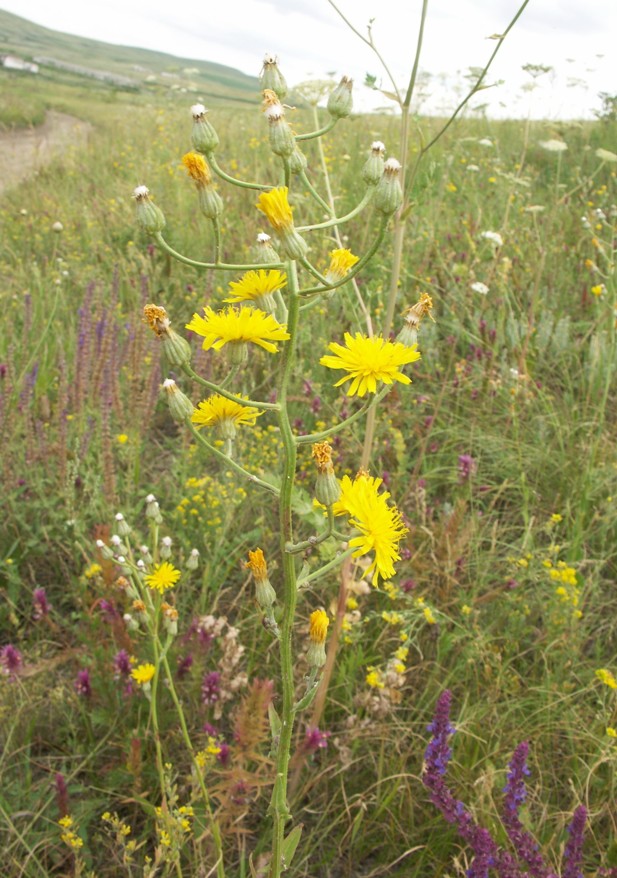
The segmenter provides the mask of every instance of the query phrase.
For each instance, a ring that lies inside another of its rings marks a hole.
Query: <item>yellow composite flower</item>
[[[617,680],[610,670],[603,668],[595,671],[595,675],[601,682],[607,686],[612,689],[617,689]]]
[[[277,231],[283,231],[289,229],[293,226],[293,218],[292,209],[289,204],[288,199],[288,187],[279,187],[261,193],[256,206],[267,218],[273,228]]]
[[[198,187],[209,185],[212,181],[211,174],[208,165],[202,156],[193,152],[189,152],[183,156],[182,161],[190,177],[194,180]]]
[[[150,663],[145,663],[139,665],[131,671],[131,676],[134,681],[140,685],[146,685],[152,680],[155,674],[155,666]]]
[[[160,564],[155,565],[154,571],[145,577],[146,585],[153,590],[158,590],[161,594],[167,589],[173,588],[179,579],[181,575],[180,571],[175,568],[171,563],[165,561]]]
[[[348,476],[344,476],[341,482],[341,497],[333,506],[334,515],[348,514],[350,525],[359,531],[359,535],[350,539],[349,546],[356,548],[352,557],[359,557],[374,552],[374,559],[367,570],[367,574],[373,573],[373,584],[378,585],[380,575],[384,579],[390,579],[395,573],[394,562],[400,560],[398,548],[400,540],[405,536],[408,530],[403,524],[400,512],[394,505],[388,505],[389,492],[377,493],[382,480],[360,473],[353,482]]]
[[[278,270],[268,270],[261,269],[246,272],[239,281],[229,283],[230,290],[233,295],[223,301],[230,303],[235,303],[243,301],[255,301],[270,296],[286,284],[287,277],[285,273]]]
[[[252,406],[247,406],[216,394],[200,402],[191,417],[191,422],[198,427],[205,426],[214,426],[226,424],[254,426],[257,417],[264,412]],[[238,400],[248,399],[237,394]]]
[[[279,347],[273,342],[286,340],[290,338],[286,325],[279,324],[273,316],[266,314],[261,310],[243,306],[239,309],[231,307],[217,313],[208,305],[204,310],[204,317],[194,314],[190,323],[186,324],[186,328],[204,337],[203,350],[213,349],[220,350],[226,343],[244,343],[251,342],[272,353],[276,353]]]
[[[420,355],[416,346],[408,347],[401,343],[389,341],[379,337],[368,337],[356,332],[355,336],[345,333],[345,347],[333,342],[328,347],[334,355],[325,355],[319,360],[320,364],[332,369],[343,370],[348,373],[334,385],[339,386],[348,381],[352,382],[347,392],[348,396],[356,395],[362,398],[367,392],[376,393],[378,380],[388,384],[398,381],[404,384],[411,384],[411,379],[400,371],[400,367],[419,359]]]
[[[355,255],[348,249],[335,249],[330,252],[331,260],[326,275],[327,280],[331,283],[335,283],[344,278],[355,264],[359,261],[359,257]]]
[[[309,621],[309,636],[312,643],[319,645],[323,644],[326,640],[328,625],[329,627],[329,619],[325,611],[321,609],[318,609],[311,613]]]

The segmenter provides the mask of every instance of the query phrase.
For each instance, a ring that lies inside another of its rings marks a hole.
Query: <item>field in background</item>
[[[603,667],[617,676],[615,364],[615,164],[595,156],[616,142],[615,125],[502,122],[462,119],[421,164],[409,217],[399,313],[426,290],[434,299],[436,323],[421,326],[421,359],[410,390],[391,393],[384,404],[370,472],[383,477],[410,527],[393,594],[372,590],[353,599],[323,721],[328,746],[311,750],[299,729],[293,813],[306,825],[293,870],[304,876],[460,875],[465,867],[458,839],[431,806],[419,781],[431,712],[442,688],[453,689],[456,723],[454,779],[461,796],[496,833],[506,763],[519,740],[531,742],[529,824],[557,868],[570,814],[579,801],[588,805],[592,826],[586,846],[587,870],[594,875],[604,851],[616,864],[615,785],[617,691],[595,675]],[[226,671],[221,636],[203,647],[188,627],[198,615],[226,616],[246,650],[240,666],[250,680],[276,678],[276,664],[241,566],[249,548],[272,545],[276,526],[269,503],[198,452],[170,420],[158,390],[163,377],[156,342],[140,321],[143,302],[164,303],[178,331],[203,304],[221,302],[228,278],[171,263],[135,225],[131,191],[146,183],[166,215],[169,243],[198,260],[211,256],[213,244],[179,160],[188,149],[191,95],[172,90],[151,97],[54,81],[43,87],[17,122],[39,122],[49,105],[94,123],[89,148],[72,150],[0,201],[1,249],[0,423],[3,517],[0,527],[0,630],[24,655],[24,670],[15,683],[2,679],[1,819],[8,876],[70,875],[66,851],[59,839],[57,773],[66,779],[71,812],[85,841],[83,852],[99,876],[118,875],[100,814],[116,810],[150,846],[153,831],[148,793],[156,788],[152,747],[138,698],[125,698],[112,662],[120,647],[133,647],[119,619],[123,609],[93,540],[108,536],[117,510],[137,529],[144,528],[144,497],[154,491],[180,558],[198,547],[202,565],[177,590],[182,632],[173,651],[193,731],[213,722],[233,747],[245,690],[231,697],[220,720],[203,699],[203,675]],[[345,286],[329,301],[308,312],[303,365],[295,377],[296,426],[311,431],[341,416],[342,397],[318,361],[328,342],[364,325],[354,294]],[[221,765],[211,778],[226,817],[226,846],[240,876],[266,825],[268,748],[254,727],[254,751],[241,782]],[[326,139],[326,159],[341,216],[362,196],[359,173],[371,141],[396,142],[396,119],[370,116],[343,122]],[[279,182],[257,103],[251,111],[222,106],[209,115],[221,138],[219,162],[229,172],[249,180]],[[253,194],[218,185],[226,203],[223,221],[224,259],[244,259],[263,225]],[[377,329],[385,306],[391,250],[387,242],[359,281]],[[276,471],[278,437],[264,418],[239,449],[243,459],[266,474]],[[371,686],[371,668],[383,674],[406,633],[409,669],[395,685]],[[362,255],[377,222],[370,209],[345,227],[345,246]],[[338,449],[340,473],[356,470],[364,433],[359,425]],[[174,725],[165,736],[181,789],[187,769]],[[295,184],[296,217],[303,223],[322,218],[307,193]],[[300,607],[306,616],[317,599],[328,609],[338,593],[335,577]],[[271,381],[265,360],[256,358],[250,383],[266,399]],[[186,874],[197,874],[202,848],[194,837],[186,843]],[[333,241],[314,236],[311,257],[324,269]],[[53,610],[41,620],[33,617],[33,593],[43,587]],[[75,689],[76,675],[88,667],[93,691],[87,699]],[[316,150],[308,143],[310,178],[324,189]],[[310,508],[312,475],[306,459],[306,493],[298,493],[298,509]],[[309,112],[299,111],[291,119],[298,133],[312,128]],[[198,368],[217,371],[217,360],[195,349]],[[568,143],[559,153],[539,145],[555,139]],[[427,140],[437,121],[417,120]],[[182,384],[196,402],[199,389]]]

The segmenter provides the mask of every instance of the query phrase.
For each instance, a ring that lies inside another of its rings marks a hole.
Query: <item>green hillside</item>
[[[145,93],[178,90],[191,94],[213,104],[232,101],[247,104],[253,102],[258,88],[257,78],[248,76],[232,68],[202,60],[180,58],[164,53],[133,47],[115,45],[63,33],[43,27],[13,14],[0,10],[0,55],[10,54],[39,64],[39,74],[10,72],[0,68],[0,104],[7,100],[8,78],[35,77],[43,93],[49,80],[70,88],[96,85],[96,91],[115,91],[122,89]]]

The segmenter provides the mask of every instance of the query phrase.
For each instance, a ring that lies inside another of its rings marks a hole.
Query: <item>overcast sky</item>
[[[183,57],[220,62],[256,76],[265,51],[277,53],[284,76],[293,84],[331,72],[350,75],[357,82],[356,107],[384,106],[387,100],[362,88],[365,72],[376,74],[386,89],[391,88],[374,54],[346,26],[327,0],[185,0],[179,4],[165,0],[0,0],[0,7],[47,27],[108,42],[160,50]],[[531,0],[498,56],[487,82],[504,80],[504,84],[479,93],[471,104],[489,103],[491,116],[526,116],[530,107],[533,116],[553,119],[591,116],[599,90],[617,94],[617,64],[614,53],[617,30],[617,0]],[[431,74],[430,95],[423,108],[430,111],[456,106],[468,67],[482,67],[496,44],[487,37],[504,30],[520,6],[517,0],[429,0],[421,69]],[[386,59],[398,84],[405,85],[412,64],[422,0],[340,0],[339,8],[362,34],[372,17],[374,41]],[[552,66],[551,72],[538,78],[534,92],[522,88],[533,80],[520,69],[526,63]]]

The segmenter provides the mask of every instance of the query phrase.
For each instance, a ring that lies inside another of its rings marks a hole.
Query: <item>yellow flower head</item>
[[[324,644],[327,635],[327,631],[329,624],[329,618],[324,610],[318,609],[311,613],[309,623],[309,636],[312,643],[318,645]]]
[[[617,689],[617,680],[613,674],[607,669],[603,668],[595,671],[595,675],[601,682],[607,686],[612,689]]]
[[[262,307],[262,301],[269,311],[273,308],[273,303],[270,297],[276,291],[280,289],[285,285],[287,278],[285,273],[278,270],[268,270],[261,269],[246,272],[239,281],[229,283],[230,290],[233,295],[223,301],[230,303],[235,303],[243,301],[256,302],[258,306]]]
[[[288,187],[278,187],[260,194],[256,207],[265,215],[273,228],[278,232],[290,229],[293,225],[292,209],[289,204],[288,199]]]
[[[327,441],[312,444],[312,455],[315,459],[318,472],[324,474],[331,474],[335,471],[332,462],[332,448]]]
[[[247,406],[216,394],[199,403],[190,420],[198,427],[207,426],[220,426],[224,428],[230,424],[235,425],[255,426],[256,418],[264,412],[252,406]],[[237,394],[239,400],[247,398]]]
[[[121,433],[123,434],[117,434],[116,437],[116,441],[120,444],[125,444],[129,441],[129,437],[127,434]]]
[[[170,322],[166,310],[161,306],[150,304],[145,304],[143,311],[143,319],[158,337],[164,336],[167,332],[170,326]]]
[[[374,560],[367,570],[367,574],[373,573],[373,584],[378,585],[380,575],[384,579],[390,579],[395,573],[394,562],[400,559],[398,547],[400,541],[408,531],[403,524],[401,515],[396,506],[386,503],[390,496],[388,492],[377,493],[382,480],[361,474],[352,482],[348,476],[344,476],[341,482],[341,496],[338,502],[333,505],[334,515],[348,514],[350,525],[360,532],[358,536],[351,539],[349,545],[356,548],[353,556],[358,557],[374,552]]]
[[[205,338],[202,346],[204,350],[214,349],[219,351],[226,343],[244,343],[251,342],[272,353],[278,352],[278,347],[272,342],[288,340],[290,336],[285,325],[279,324],[272,315],[267,315],[263,311],[243,306],[239,310],[232,307],[216,313],[209,306],[204,309],[204,318],[195,313],[186,328]]]
[[[420,359],[420,354],[417,350],[417,346],[407,347],[403,343],[389,341],[379,337],[367,337],[359,333],[354,336],[345,332],[345,347],[336,343],[331,343],[328,347],[334,355],[325,355],[320,359],[319,363],[331,369],[343,370],[348,373],[334,385],[339,386],[348,381],[352,382],[347,392],[348,396],[357,395],[362,398],[367,392],[376,393],[378,380],[388,384],[398,381],[404,384],[411,384],[411,379],[400,371],[400,367]]]
[[[372,667],[368,667],[368,672],[366,676],[365,681],[370,688],[384,688],[385,685],[381,678],[381,675],[379,671]]]
[[[131,677],[136,683],[143,686],[150,683],[155,674],[155,666],[150,663],[145,663],[139,665],[131,671]]]
[[[166,590],[174,587],[181,575],[180,571],[173,567],[173,565],[166,560],[160,564],[155,565],[154,571],[150,574],[146,576],[145,581],[148,586],[153,590],[158,590],[161,594]]]
[[[420,297],[419,301],[409,308],[404,313],[405,321],[407,324],[416,328],[420,325],[422,319],[428,315],[434,323],[434,317],[432,316],[433,302],[431,296],[423,291]]]
[[[331,260],[326,275],[327,280],[331,283],[335,283],[344,278],[355,264],[359,261],[359,257],[355,256],[349,249],[335,249],[330,252]]]
[[[183,156],[182,161],[189,175],[195,182],[198,187],[203,187],[212,183],[212,179],[211,174],[208,166],[204,158],[200,155],[193,152],[189,152]]]
[[[251,552],[249,549],[248,556],[249,560],[244,564],[251,572],[256,582],[265,582],[268,578],[267,563],[265,559],[263,551],[260,547]]]

